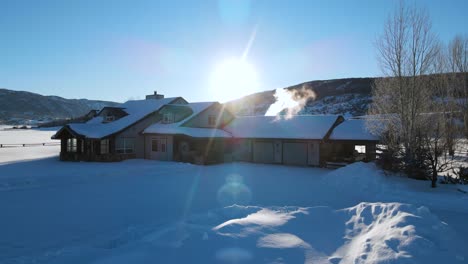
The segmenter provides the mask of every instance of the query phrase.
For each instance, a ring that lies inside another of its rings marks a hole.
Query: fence
[[[22,143],[12,144],[0,144],[0,148],[6,148],[23,147],[30,147],[47,146],[58,146],[62,143],[58,142],[49,142],[45,143],[28,143],[20,144]]]

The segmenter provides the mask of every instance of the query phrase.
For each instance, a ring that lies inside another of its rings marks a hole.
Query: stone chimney
[[[146,99],[148,100],[149,99],[163,99],[164,97],[164,95],[156,93],[158,92],[156,91],[154,91],[154,94],[148,95],[146,95]]]

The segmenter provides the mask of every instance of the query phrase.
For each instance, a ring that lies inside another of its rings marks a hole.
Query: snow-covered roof
[[[238,117],[225,127],[224,129],[229,132],[235,137],[240,138],[274,138],[297,139],[323,139],[327,133],[339,117],[338,115],[297,115],[290,118],[271,116],[260,116]]]
[[[203,111],[212,106],[216,102],[201,102],[199,103],[192,103],[181,105],[173,104],[170,106],[175,106],[188,107],[192,109],[192,114],[188,117],[178,122],[174,123],[166,124],[159,122],[150,126],[143,131],[143,133],[172,134],[186,135],[197,138],[228,138],[232,137],[231,134],[221,129],[207,128],[200,128],[186,127],[181,125],[201,113]]]
[[[158,110],[165,105],[170,103],[178,98],[164,98],[162,99],[156,99],[136,100],[130,101],[118,106],[127,113],[127,115],[117,120],[107,123],[102,123],[102,117],[98,116],[85,123],[74,123],[68,125],[73,131],[80,135],[90,138],[102,138],[118,132],[139,121],[148,115]]]
[[[231,134],[221,129],[205,128],[197,128],[191,127],[175,126],[172,124],[159,124],[159,123],[152,126],[151,132],[147,132],[147,130],[143,133],[173,134],[171,135],[185,135],[196,138],[232,138]]]
[[[216,103],[217,102],[191,102],[193,103],[183,104],[171,104],[171,106],[189,107],[192,111],[192,115],[185,119],[186,120],[190,119],[206,109]]]
[[[370,140],[374,141],[378,140],[378,137],[374,135],[369,132],[366,126],[366,119],[348,119],[343,122],[336,127],[332,132],[329,139],[334,140]]]

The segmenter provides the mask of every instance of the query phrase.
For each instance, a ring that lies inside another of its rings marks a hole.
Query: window
[[[152,138],[151,146],[151,150],[154,152],[166,152],[167,144],[167,139],[164,137],[158,137],[156,138]]]
[[[107,122],[111,122],[115,120],[115,117],[111,115],[107,115],[109,116],[105,116],[105,120],[103,121]]]
[[[67,152],[77,152],[77,139],[75,138],[70,138],[68,139],[67,140],[67,145],[66,143],[67,148]]]
[[[134,146],[135,138],[122,138],[117,140],[116,151],[118,153],[124,153],[128,154],[130,153],[134,153]]]
[[[153,152],[157,152],[158,150],[158,139],[152,139],[152,150]]]
[[[359,153],[364,154],[366,153],[366,146],[364,145],[355,145],[355,151]]]
[[[81,140],[81,153],[84,153],[85,151],[85,140]]]
[[[172,113],[164,113],[163,116],[163,123],[172,123],[173,121],[173,117]]]
[[[208,118],[208,123],[210,126],[214,126],[216,123],[216,116],[214,115],[209,115]]]
[[[103,154],[108,154],[109,152],[109,140],[107,139],[105,139],[100,141],[100,153]]]

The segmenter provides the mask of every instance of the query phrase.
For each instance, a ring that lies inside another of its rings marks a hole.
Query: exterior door
[[[152,137],[151,140],[151,159],[160,160],[168,160],[167,138],[165,137]]]
[[[307,143],[305,142],[284,142],[283,145],[283,163],[289,165],[295,165],[306,166],[308,161],[307,154],[308,156]]]
[[[309,142],[308,145],[308,165],[313,166],[319,166],[319,142]]]
[[[255,141],[253,145],[253,161],[257,163],[274,163],[274,143],[271,141]]]

